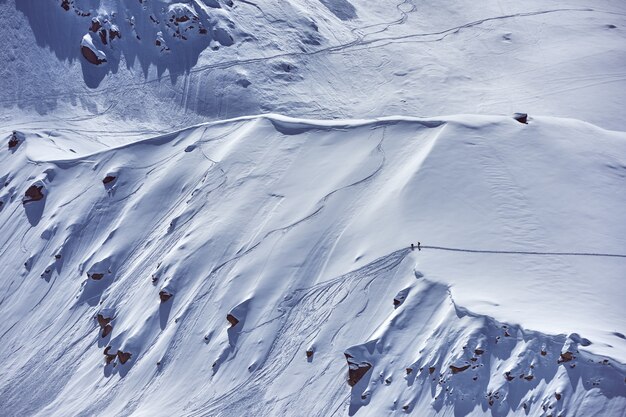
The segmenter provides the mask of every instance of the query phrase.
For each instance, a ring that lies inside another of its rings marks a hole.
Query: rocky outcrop
[[[113,328],[111,324],[110,324],[113,319],[113,317],[109,317],[104,315],[100,313],[96,315],[96,319],[102,331],[101,336],[103,338],[107,337],[112,331]]]
[[[163,303],[168,301],[173,295],[172,293],[166,290],[161,290],[159,293],[160,302]]]
[[[21,133],[13,130],[12,134],[9,139],[8,144],[8,148],[9,150],[13,150],[17,149],[24,139],[24,135]]]
[[[450,367],[449,367],[452,373],[453,374],[457,374],[464,371],[468,369],[471,365],[470,366],[469,364],[464,366],[458,367],[454,365],[450,365]]]
[[[119,361],[121,364],[125,364],[128,360],[129,361],[132,355],[130,352],[124,352],[120,350],[118,350],[117,353],[117,357]]]
[[[104,185],[107,185],[112,183],[116,181],[116,176],[112,175],[106,175],[104,179],[102,181]]]
[[[107,346],[104,350],[105,360],[107,365],[114,361],[115,360],[117,356],[116,354],[110,354],[111,346]]]
[[[560,364],[560,363],[564,363],[572,361],[575,357],[572,352],[568,351],[561,353],[559,358],[557,362]]]
[[[104,276],[106,274],[102,273],[87,273],[89,279],[91,279],[97,281],[101,280]]]
[[[45,188],[43,184],[40,185],[36,184],[32,184],[26,191],[24,197],[22,201],[24,205],[33,202],[42,200],[45,196]]]
[[[372,364],[366,361],[356,361],[353,356],[347,353],[344,353],[348,364],[348,376],[347,381],[349,386],[353,387],[363,378],[372,367]]]
[[[528,115],[525,113],[515,113],[513,116],[514,119],[521,123],[526,124],[528,123]]]
[[[239,318],[238,320],[234,315],[229,313],[226,317],[227,321],[231,324],[231,327],[235,327],[239,322]]]
[[[393,301],[394,308],[396,308],[403,304],[406,299],[408,295],[409,289],[407,288],[398,292],[394,298]]]
[[[90,35],[86,34],[82,39],[81,44],[81,52],[84,58],[89,62],[94,65],[100,65],[107,62],[106,55],[105,53],[96,48]]]

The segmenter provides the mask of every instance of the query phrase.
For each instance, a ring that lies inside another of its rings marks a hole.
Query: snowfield
[[[0,208],[0,416],[442,416],[625,417],[626,409],[626,129],[622,115],[626,100],[626,6],[619,1],[513,2],[318,0],[263,1],[225,0],[0,0]]]
[[[2,286],[4,376],[3,407],[18,414],[67,415],[91,414],[278,415],[387,414],[393,412],[484,414],[489,408],[498,414],[541,415],[545,407],[588,415],[619,415],[625,408],[624,292],[626,203],[626,135],[572,120],[537,118],[525,125],[507,117],[462,116],[439,119],[388,118],[369,121],[318,122],[270,116],[211,123],[119,147],[78,156],[50,139],[27,133],[16,150],[2,152],[3,201]],[[346,353],[367,370],[351,389],[346,382]],[[31,184],[43,186],[44,198],[24,204],[20,198]],[[104,365],[106,348],[113,350],[111,363]],[[121,364],[120,352],[132,355]]]

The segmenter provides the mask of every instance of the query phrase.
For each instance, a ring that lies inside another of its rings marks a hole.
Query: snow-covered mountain
[[[387,416],[626,416],[626,131],[621,113],[626,103],[626,6],[619,2],[443,2],[340,0],[247,1],[241,0],[5,0],[0,2],[0,104],[0,353],[4,359],[0,379],[0,415],[15,416]]]

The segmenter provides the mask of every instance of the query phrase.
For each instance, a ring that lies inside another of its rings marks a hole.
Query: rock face
[[[165,290],[161,290],[159,293],[159,295],[161,303],[167,302],[167,301],[174,295],[169,292]]]
[[[42,200],[45,197],[44,192],[44,185],[39,185],[33,184],[28,188],[22,201],[24,205],[28,203]]]
[[[359,362],[355,361],[353,357],[349,353],[344,353],[345,356],[348,363],[348,377],[347,381],[349,386],[354,387],[372,367],[371,363],[365,361]]]

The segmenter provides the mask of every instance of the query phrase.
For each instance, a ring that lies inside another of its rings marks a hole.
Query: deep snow
[[[4,380],[2,407],[20,414],[65,415],[69,414],[300,415],[381,415],[406,406],[420,415],[440,413],[525,413],[523,403],[537,416],[548,402],[559,410],[581,410],[578,415],[620,415],[625,405],[624,326],[625,212],[626,135],[572,120],[534,117],[527,126],[507,117],[462,116],[438,119],[387,118],[374,121],[317,122],[273,116],[206,124],[116,148],[77,156],[58,143],[52,158],[45,158],[53,141],[30,133],[15,151],[2,153],[3,202],[2,285]],[[348,389],[344,351],[372,366],[366,378]],[[42,201],[23,204],[20,198],[31,183],[43,184],[46,196]],[[131,353],[130,362],[104,365],[103,349]],[[101,339],[96,314],[112,318],[112,333]],[[432,246],[536,253],[484,253],[438,250]],[[559,353],[572,352],[576,360],[558,365]],[[160,290],[174,295],[164,303],[159,300]],[[451,366],[461,367],[475,366],[453,375]],[[239,321],[230,329],[227,313]],[[507,381],[505,372],[513,372],[514,381]],[[420,240],[420,251],[408,247]],[[394,309],[394,296],[403,304]]]
[[[626,397],[626,136],[622,113],[626,99],[626,8],[622,1],[512,2],[319,0],[261,1],[225,0],[0,0],[0,356],[0,415],[365,416],[626,416]],[[530,113],[527,125],[510,116],[519,110]]]

